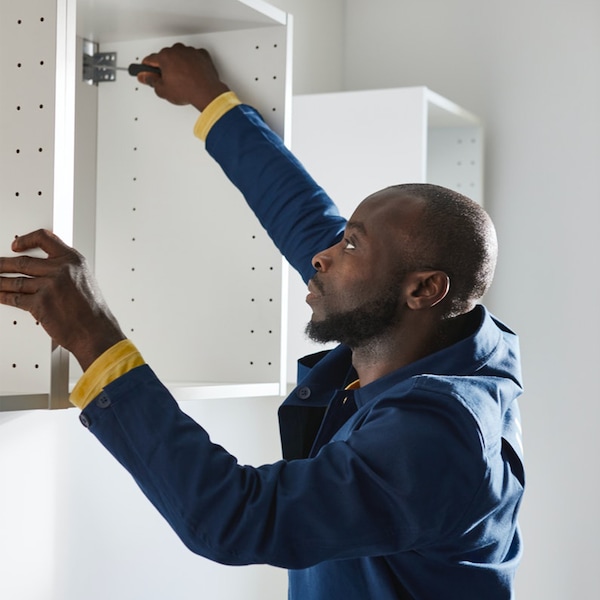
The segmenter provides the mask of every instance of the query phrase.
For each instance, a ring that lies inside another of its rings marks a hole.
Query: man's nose
[[[327,271],[331,264],[331,248],[330,248],[316,254],[312,259],[312,264],[316,271],[321,272]]]

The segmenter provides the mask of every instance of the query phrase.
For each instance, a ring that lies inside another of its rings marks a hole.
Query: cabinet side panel
[[[483,151],[482,128],[477,126],[466,126],[462,127],[447,127],[433,128],[429,130],[428,141],[427,182],[434,184],[441,185],[462,193],[478,203],[483,205]]]
[[[15,236],[43,227],[52,228],[53,219],[55,88],[56,3],[48,0],[33,0],[26,2],[1,2],[0,7],[0,38],[5,49],[0,54],[0,79],[2,86],[0,97],[0,249],[2,255],[10,255],[10,243]],[[50,367],[50,341],[40,326],[25,312],[1,306],[0,313],[0,395],[34,395],[49,393]]]
[[[424,99],[424,88],[406,88],[401,89],[365,91],[297,96],[293,101],[292,149],[309,171],[334,199],[344,216],[349,217],[360,201],[373,192],[393,184],[425,181],[426,117]]]
[[[99,95],[97,229],[96,270],[102,289],[125,330],[165,382],[234,383],[279,382],[280,362],[282,266],[280,256],[241,197],[191,132],[198,113],[188,107],[176,107],[156,98],[153,91],[120,72],[115,83],[102,83]],[[223,77],[244,101],[258,106],[274,128],[282,132],[285,108],[286,27],[272,27],[265,29],[204,35],[187,38],[136,41],[101,46],[101,51],[116,51],[121,65],[140,61],[147,54],[178,41],[211,50]]]

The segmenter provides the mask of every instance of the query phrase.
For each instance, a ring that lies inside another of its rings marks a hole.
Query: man
[[[284,460],[257,468],[241,466],[223,449],[210,443],[206,432],[182,412],[119,327],[100,295],[82,257],[48,232],[39,231],[15,239],[12,250],[21,252],[40,246],[49,258],[0,258],[0,272],[27,276],[0,279],[0,302],[30,310],[56,342],[73,352],[85,372],[72,395],[84,423],[126,468],[190,550],[225,564],[268,563],[290,569],[290,598],[305,600],[323,599],[512,599],[513,577],[522,552],[517,517],[524,484],[516,398],[521,392],[517,337],[477,302],[491,284],[496,258],[496,234],[486,212],[465,197],[437,186],[415,184],[389,187],[365,199],[346,224],[327,197],[252,108],[242,105],[220,80],[207,52],[177,45],[144,59],[163,73],[139,76],[173,104],[192,104],[202,112],[194,130],[244,196],[281,251],[308,282],[308,302],[314,312],[306,332],[316,340],[341,342],[336,349],[303,360],[296,389],[279,409]]]

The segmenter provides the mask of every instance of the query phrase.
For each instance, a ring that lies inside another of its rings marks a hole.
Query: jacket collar
[[[392,372],[385,376],[353,392],[358,406],[364,405],[383,392],[415,376],[425,374],[443,376],[464,376],[477,374],[495,376],[510,379],[520,387],[520,372],[517,336],[506,326],[490,314],[484,306],[480,305],[474,309],[474,316],[479,320],[475,332],[452,345]],[[299,361],[299,385],[317,392],[328,390],[342,389],[357,377],[351,363],[352,357],[351,351],[347,346],[341,345],[332,350],[305,357]],[[316,402],[318,393],[313,398]]]

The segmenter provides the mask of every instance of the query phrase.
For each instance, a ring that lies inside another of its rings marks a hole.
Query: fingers
[[[152,66],[159,67],[161,66],[159,60],[159,53],[152,53],[143,58],[142,63],[143,64],[147,64]]]
[[[28,311],[41,325],[57,344],[72,352],[85,370],[102,352],[125,337],[104,299],[82,255],[62,242],[58,237],[46,230],[39,230],[20,237],[13,242],[13,251],[24,251],[39,247],[49,254],[48,258],[38,258],[26,255],[0,258],[0,303]]]
[[[34,295],[40,290],[41,284],[41,279],[24,277],[0,277],[0,304],[11,306],[27,311],[31,311],[33,305]]]
[[[41,248],[50,257],[61,256],[73,251],[70,247],[63,242],[60,238],[48,230],[43,229],[38,230],[15,238],[12,244],[12,250],[15,252],[25,252],[37,248]]]
[[[46,275],[56,267],[52,260],[26,256],[18,256],[16,257],[4,257],[0,258],[0,274],[16,274],[25,275],[29,277],[42,277]]]
[[[59,238],[48,230],[41,229],[18,237],[12,242],[12,251],[17,252],[25,252],[39,248],[47,254],[49,258],[39,258],[25,255],[9,257],[0,257],[0,274],[12,274],[24,275],[28,277],[44,277],[54,272],[62,265],[78,265],[85,261],[78,252],[67,245]],[[3,289],[14,291],[16,285],[25,285],[20,278],[2,278]]]
[[[138,81],[143,84],[151,87],[155,87],[157,83],[161,78],[159,74],[146,71],[141,71],[137,76]],[[157,53],[154,53],[147,56],[142,60],[142,64],[146,64],[151,66],[160,68],[161,66],[159,57]]]
[[[151,54],[144,58],[142,63],[161,68],[161,75],[144,72],[138,74],[138,79],[141,83],[152,86],[157,96],[177,105],[193,105],[201,111],[215,98],[229,89],[221,80],[209,53],[203,49],[198,49],[180,44],[176,44],[169,48],[164,48],[157,53]]]
[[[0,292],[7,294],[29,294],[36,293],[40,287],[39,279],[27,277],[0,277]]]
[[[40,289],[40,280],[29,277],[0,277],[0,304],[4,304],[25,310],[30,312],[32,305],[33,295],[37,293]]]

